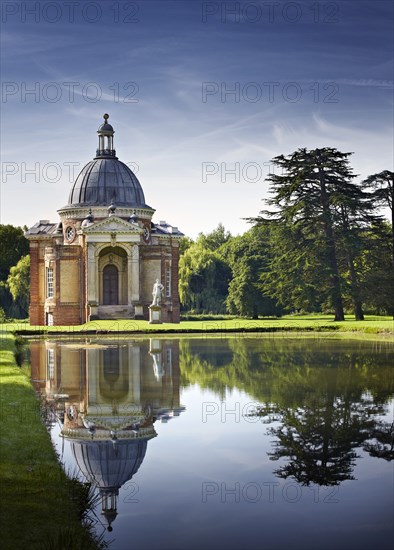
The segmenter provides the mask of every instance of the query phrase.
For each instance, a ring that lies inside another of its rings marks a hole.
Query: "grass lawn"
[[[1,546],[4,549],[88,549],[98,548],[80,522],[82,504],[85,502],[87,488],[78,482],[69,480],[58,462],[47,431],[40,417],[40,406],[30,383],[28,370],[16,366],[14,354],[15,349],[13,334],[3,332],[0,341],[0,458],[1,507],[0,512]]]
[[[3,324],[6,331],[15,331],[20,334],[92,333],[111,332],[139,333],[143,334],[156,333],[209,333],[240,332],[313,331],[333,333],[347,333],[347,336],[361,334],[394,335],[394,320],[388,316],[366,316],[365,321],[355,321],[353,316],[348,316],[344,322],[334,322],[332,315],[317,315],[293,316],[289,315],[281,318],[270,318],[255,320],[250,320],[242,318],[193,321],[182,321],[178,324],[165,323],[161,324],[151,324],[147,321],[133,320],[107,320],[93,321],[77,326],[58,326],[54,327],[30,326],[27,322]]]

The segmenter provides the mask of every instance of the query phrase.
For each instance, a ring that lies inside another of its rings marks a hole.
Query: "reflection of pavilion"
[[[117,498],[120,488],[136,474],[144,459],[148,440],[157,435],[153,423],[160,418],[163,423],[185,409],[179,405],[179,346],[177,341],[158,340],[117,342],[109,339],[97,341],[89,340],[83,343],[66,341],[33,343],[31,349],[32,376],[36,386],[55,410],[61,425],[61,436],[69,440],[74,458],[84,477],[98,489],[102,499],[102,510],[110,530],[117,513]]]

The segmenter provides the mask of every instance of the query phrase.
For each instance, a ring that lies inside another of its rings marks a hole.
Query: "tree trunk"
[[[359,321],[363,321],[364,317],[361,298],[359,288],[356,271],[355,271],[353,259],[349,250],[348,253],[348,264],[350,275],[352,290],[352,295],[354,307],[355,320]]]
[[[323,210],[323,217],[327,254],[327,259],[331,274],[332,289],[331,296],[335,314],[334,321],[345,321],[343,303],[340,285],[340,281],[336,254],[334,233],[333,232],[332,221],[327,192],[326,189],[323,169],[319,167],[319,174],[321,198],[321,202]]]
[[[342,204],[341,208],[342,224],[343,226],[346,257],[350,275],[351,289],[352,298],[353,302],[355,319],[358,321],[363,321],[364,319],[360,289],[358,278],[355,267],[354,256],[350,240],[350,231],[347,213],[345,208]]]

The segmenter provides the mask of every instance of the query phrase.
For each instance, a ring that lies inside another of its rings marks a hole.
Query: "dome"
[[[95,157],[90,163],[86,164],[77,177],[69,196],[68,207],[87,207],[116,205],[116,207],[139,208],[150,208],[145,202],[144,194],[140,182],[130,168],[117,158],[113,142],[114,129],[108,122],[109,114],[104,114],[104,122],[98,129],[99,142]]]
[[[112,134],[114,133],[114,129],[113,128],[110,124],[106,123],[103,123],[99,128],[97,132],[98,133],[112,133]]]
[[[77,464],[86,479],[100,489],[119,488],[134,476],[140,467],[144,459],[147,446],[147,439],[139,439],[135,440],[118,440],[115,445],[110,441],[73,441],[71,444],[71,449]]]
[[[140,182],[128,166],[114,157],[108,158],[96,158],[84,166],[76,179],[71,191],[69,198],[68,205],[77,206],[108,206],[112,202],[119,207],[148,207],[145,203],[145,197]]]

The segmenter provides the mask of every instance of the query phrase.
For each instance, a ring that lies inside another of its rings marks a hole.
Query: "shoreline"
[[[166,339],[188,338],[199,339],[255,339],[259,338],[264,339],[290,339],[331,340],[350,340],[384,342],[394,344],[394,333],[390,332],[381,333],[355,332],[346,332],[314,331],[310,330],[290,331],[279,330],[277,331],[257,331],[233,332],[229,331],[203,332],[136,332],[114,331],[86,332],[64,332],[48,333],[44,332],[20,333],[13,333],[17,336],[28,339],[69,339],[86,337],[87,338],[97,338],[104,337],[107,339],[119,339],[119,337],[138,339],[145,339],[149,338]]]
[[[332,321],[332,315],[324,315],[285,316],[280,318],[262,318],[255,320],[240,318],[203,318],[199,320],[183,320],[178,324],[165,323],[159,324],[151,324],[147,321],[130,319],[92,321],[83,325],[57,326],[32,326],[25,322],[16,322],[4,323],[0,325],[0,334],[10,332],[18,336],[45,336],[49,337],[78,335],[83,336],[117,335],[134,336],[152,336],[156,335],[177,336],[187,335],[191,337],[198,335],[236,335],[240,337],[253,334],[260,335],[316,334],[332,337],[374,337],[394,340],[394,320],[388,316],[366,316],[365,321],[356,321],[350,316],[344,321]]]
[[[1,366],[0,397],[1,428],[0,461],[2,495],[1,514],[0,512],[3,549],[24,548],[59,548],[59,541],[66,540],[70,542],[70,547],[78,547],[82,543],[87,550],[96,550],[104,547],[83,522],[85,502],[88,497],[87,486],[74,479],[69,479],[59,460],[46,427],[41,417],[40,402],[31,383],[29,367],[17,365],[15,354],[17,350],[15,343],[15,335],[9,332],[0,336],[0,352]]]

